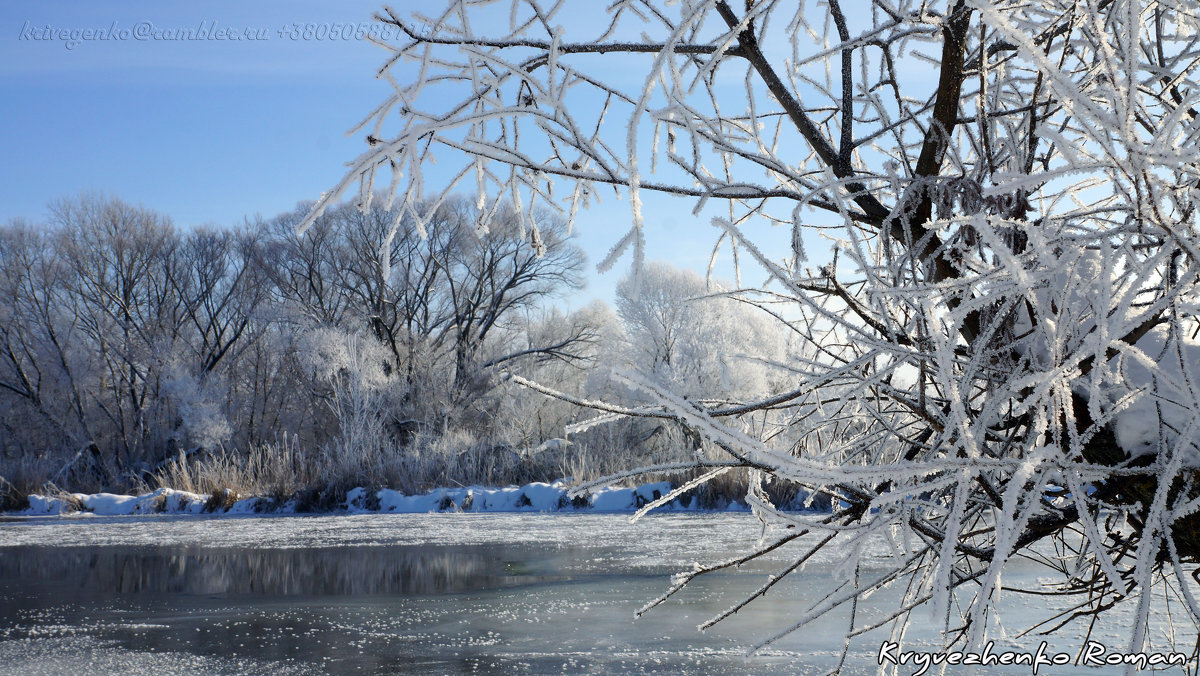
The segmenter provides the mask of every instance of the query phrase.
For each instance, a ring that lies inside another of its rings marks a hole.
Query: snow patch
[[[503,513],[579,511],[602,512],[633,512],[669,493],[673,489],[669,482],[650,483],[634,487],[606,487],[572,498],[569,494],[572,485],[561,479],[551,483],[535,482],[522,486],[438,488],[420,495],[408,495],[393,489],[372,490],[360,487],[348,491],[343,507],[350,514],[376,513],[487,512]],[[163,488],[140,496],[117,495],[108,493],[49,496],[29,495],[30,507],[17,514],[29,516],[63,515],[72,513],[111,516],[160,513],[179,514],[199,514],[205,512],[210,496]],[[221,513],[236,515],[248,515],[269,512],[276,514],[296,512],[294,500],[279,504],[266,497],[248,497],[236,501]],[[675,499],[658,509],[669,511],[703,511],[696,499],[685,497]],[[731,503],[727,509],[735,511],[749,510],[745,504]]]
[[[103,516],[115,516],[156,513],[201,513],[208,497],[193,493],[164,488],[137,496],[120,495],[108,493],[88,494],[76,493],[53,496],[29,495],[30,508],[17,513],[24,515],[59,515],[77,513],[93,514]]]
[[[1187,337],[1176,339],[1179,345],[1168,345],[1167,327],[1154,328],[1137,344],[1138,350],[1123,355],[1119,362],[1123,383],[1109,391],[1109,395],[1113,401],[1129,398],[1122,402],[1125,406],[1116,416],[1114,431],[1118,445],[1132,457],[1159,453],[1160,438],[1165,438],[1168,447],[1176,446],[1180,438],[1189,439],[1195,430],[1197,409],[1200,405],[1192,387],[1200,374],[1194,370],[1200,361],[1200,342]],[[1193,443],[1178,445],[1184,455],[1184,465],[1194,467],[1200,466],[1200,454]]]

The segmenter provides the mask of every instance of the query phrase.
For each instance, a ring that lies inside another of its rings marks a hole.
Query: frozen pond
[[[758,521],[746,514],[664,514],[630,524],[627,515],[479,514],[378,515],[306,517],[113,517],[25,518],[0,521],[0,672],[9,673],[468,673],[538,674],[551,673],[821,673],[835,665],[842,646],[840,615],[819,622],[746,660],[744,647],[777,630],[829,588],[836,555],[811,563],[803,573],[729,620],[702,634],[695,626],[734,603],[787,563],[787,550],[760,565],[711,575],[636,621],[634,611],[667,589],[672,572],[721,559],[758,541]],[[874,673],[882,634],[859,639],[845,673]],[[1052,651],[1077,652],[1082,634],[1069,632],[1047,637]],[[1006,649],[1031,650],[1042,638],[1025,637],[1006,644]],[[1117,621],[1110,638],[1100,626],[1093,635],[1114,644],[1123,629]],[[922,637],[919,625],[909,637],[933,649],[933,636]],[[1040,573],[1017,566],[1007,581]],[[1039,673],[1073,673],[1073,667],[1054,667]],[[887,608],[882,593],[871,600]],[[1009,673],[1031,673],[1026,666]]]

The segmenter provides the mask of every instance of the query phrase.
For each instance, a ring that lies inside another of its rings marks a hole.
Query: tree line
[[[586,416],[576,407],[512,383],[511,373],[570,393],[603,393],[620,386],[592,367],[597,361],[651,373],[685,391],[701,392],[718,379],[750,391],[768,384],[753,367],[729,367],[749,336],[779,353],[779,336],[740,303],[714,295],[700,276],[658,263],[620,282],[616,313],[601,302],[567,313],[555,303],[583,286],[584,255],[559,220],[543,215],[535,235],[506,207],[483,212],[463,200],[449,200],[421,220],[377,202],[365,210],[350,202],[327,210],[302,235],[296,228],[311,206],[233,227],[178,228],[163,214],[115,198],[87,195],[55,202],[45,224],[13,220],[0,227],[0,474],[29,492],[48,483],[77,490],[126,489],[156,482],[207,491],[220,481],[280,492],[318,485],[388,484],[415,490],[444,482],[510,482],[608,471],[639,455],[669,454],[687,445],[679,427],[634,420],[562,439],[567,426]]]

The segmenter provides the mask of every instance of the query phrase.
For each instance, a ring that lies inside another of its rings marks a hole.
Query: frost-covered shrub
[[[391,357],[380,343],[369,338],[332,329],[316,329],[303,337],[301,351],[305,365],[313,371],[316,380],[329,387],[324,399],[332,411],[338,426],[338,433],[324,450],[327,465],[338,477],[360,476],[368,480],[377,480],[387,464],[395,462],[397,445],[387,432],[389,413],[398,403],[403,393],[404,381],[394,375],[395,366],[389,362]]]
[[[183,437],[188,447],[196,446],[214,448],[229,440],[233,433],[233,428],[223,407],[222,395],[228,393],[228,386],[217,376],[201,379],[190,373],[181,365],[177,363],[166,370],[161,395],[173,404],[178,412],[179,428],[176,433]]]

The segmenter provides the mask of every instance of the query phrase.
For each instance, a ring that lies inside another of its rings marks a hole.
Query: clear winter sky
[[[258,215],[268,218],[318,196],[343,176],[344,164],[364,150],[362,137],[344,134],[387,95],[387,85],[373,77],[386,52],[364,40],[290,39],[292,25],[367,22],[385,0],[269,0],[186,3],[135,0],[123,2],[5,0],[0,6],[0,222],[19,216],[35,222],[45,219],[49,201],[87,191],[103,192],[169,214],[178,226],[233,225]],[[716,232],[707,222],[692,217],[687,204],[650,198],[645,208],[649,256],[704,272]],[[610,301],[616,280],[630,268],[627,261],[601,277],[593,269],[631,218],[627,202],[610,199],[580,218],[579,242],[589,256],[589,287],[568,305],[577,308],[596,296]],[[47,30],[144,30],[151,24],[158,29],[248,29],[264,39],[234,41],[80,40],[45,39]],[[428,3],[389,0],[399,13]]]

